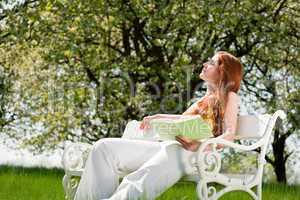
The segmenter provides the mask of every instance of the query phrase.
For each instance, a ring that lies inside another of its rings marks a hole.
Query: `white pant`
[[[197,156],[195,152],[185,150],[178,141],[165,141],[163,142],[121,138],[104,138],[95,142],[89,155],[79,184],[75,196],[75,200],[98,200],[102,199],[119,200],[123,200],[150,199],[154,199],[178,181],[182,176],[192,172],[193,169],[189,162]],[[119,174],[127,174],[119,185]]]

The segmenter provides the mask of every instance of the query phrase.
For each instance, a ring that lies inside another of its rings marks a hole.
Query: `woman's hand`
[[[185,149],[191,151],[196,152],[198,149],[201,143],[200,141],[191,139],[184,136],[178,135],[180,136],[175,136],[176,140],[182,144]]]
[[[149,125],[150,120],[154,119],[155,117],[155,115],[151,116],[148,116],[144,117],[140,125],[140,129],[146,129],[150,128],[150,123]]]

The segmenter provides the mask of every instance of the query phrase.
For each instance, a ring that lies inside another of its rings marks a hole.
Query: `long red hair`
[[[218,54],[218,68],[220,76],[219,82],[211,95],[207,95],[198,103],[198,107],[203,118],[210,120],[212,125],[213,131],[213,135],[216,137],[222,134],[224,130],[223,129],[224,117],[227,100],[229,91],[232,91],[236,93],[239,91],[242,78],[243,74],[242,64],[240,62],[236,57],[229,53],[224,51],[219,51],[215,54]]]

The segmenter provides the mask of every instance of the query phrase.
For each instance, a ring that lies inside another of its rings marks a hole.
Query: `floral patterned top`
[[[207,105],[206,110],[205,112],[201,114],[202,119],[206,121],[208,123],[209,123],[211,128],[213,127],[214,121],[213,114],[213,110],[209,105],[208,107]]]
[[[211,107],[207,105],[204,105],[204,99],[210,97],[208,96],[203,96],[201,99],[196,102],[187,110],[182,114],[185,115],[194,114],[198,115],[197,114],[201,116],[201,118],[209,123],[212,128],[214,123],[213,119],[213,111]]]
[[[240,99],[238,95],[232,94],[229,97],[225,110],[223,124],[222,122],[223,127],[223,131],[235,132],[237,127],[237,116],[239,112]],[[213,111],[212,108],[205,103],[204,98],[208,98],[209,96],[210,95],[206,95],[201,98],[187,109],[183,114],[184,115],[194,114],[198,114],[213,127],[214,123]]]

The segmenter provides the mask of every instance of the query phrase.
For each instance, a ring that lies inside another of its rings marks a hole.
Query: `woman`
[[[196,152],[201,142],[197,140],[193,140],[182,136],[177,136],[175,141],[166,141],[162,142],[139,140],[120,138],[104,138],[97,141],[93,146],[88,158],[75,196],[75,200],[97,200],[104,199],[117,200],[154,199],[178,181],[183,176],[190,173],[193,169],[189,164],[189,160],[196,156]],[[232,55],[223,51],[219,51],[210,59],[205,63],[199,77],[207,83],[207,91],[206,95],[189,107],[182,115],[187,115],[200,114],[213,128],[213,137],[219,137],[233,142],[237,124],[238,107],[240,99],[237,93],[240,87],[240,83],[242,78],[242,66],[238,59]],[[167,118],[176,119],[181,115],[159,114],[145,117],[140,125],[140,129],[145,129],[149,128],[149,121],[155,118]],[[125,172],[127,174],[119,185],[119,175]],[[204,150],[210,150],[210,146]],[[217,148],[222,148],[220,144]]]

